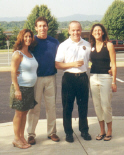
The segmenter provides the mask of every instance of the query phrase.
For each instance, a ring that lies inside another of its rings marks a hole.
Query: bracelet
[[[117,84],[114,82],[112,82],[112,84]]]

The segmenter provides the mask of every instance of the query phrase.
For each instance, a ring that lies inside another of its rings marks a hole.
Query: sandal
[[[27,144],[29,143],[24,139],[26,138],[21,138],[22,141],[24,145],[28,145],[26,146],[31,147],[31,144]]]
[[[106,135],[107,134],[101,135],[99,134],[96,138],[96,140],[102,140]]]
[[[25,149],[29,148],[29,147],[20,141],[15,141],[15,139],[12,143],[14,147],[17,147],[21,149]]]
[[[110,136],[105,136],[104,141],[110,141],[112,138],[111,134]]]

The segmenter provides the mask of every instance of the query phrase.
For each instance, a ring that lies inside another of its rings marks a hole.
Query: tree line
[[[10,22],[2,21],[1,20],[0,25],[3,29],[5,31],[12,31],[14,27],[18,27],[20,30],[23,29],[25,21],[18,21],[20,22],[16,21],[18,22],[14,21]]]
[[[13,21],[11,22],[0,22],[0,49],[2,49],[6,48],[6,40],[9,39],[10,43],[10,48],[12,48],[15,41],[17,37],[17,35],[21,29],[22,30],[24,28],[29,28],[29,25],[27,25],[31,23],[30,22],[26,23],[26,21],[15,22]],[[55,27],[54,31],[52,27],[51,30],[48,31],[48,34],[54,37],[56,37],[56,33],[58,33],[58,36],[57,38],[59,41],[60,42],[64,41],[67,37],[68,39],[68,26],[70,21],[65,21],[67,22],[57,22],[57,27]],[[95,23],[99,21],[89,22],[91,21],[82,21],[80,22],[82,26],[83,31],[84,30],[90,30],[90,29],[94,22]],[[12,34],[8,39],[7,36],[2,32],[4,32],[7,31],[12,32],[13,36]],[[30,27],[30,28],[34,33],[35,35],[36,33],[34,27],[34,23],[30,25],[32,25],[32,27]],[[50,25],[49,24],[49,28],[50,30],[51,25],[53,28],[53,24],[52,22],[50,27]],[[32,16],[31,14],[30,18]],[[58,29],[58,32],[57,31]]]
[[[22,30],[23,29],[26,22],[27,21],[14,21],[10,22],[2,21],[0,23],[0,27],[3,28],[3,31],[11,31],[16,27],[20,29],[18,30]],[[80,21],[81,25],[82,25],[82,29],[85,30],[90,30],[91,26],[95,23],[96,23],[100,22],[96,20],[97,21],[90,22],[92,21]],[[58,30],[67,29],[70,21],[66,21],[64,22],[58,22]]]
[[[35,27],[34,29],[35,21],[39,16],[45,16],[48,21],[49,26],[48,35],[55,37],[56,37],[57,33],[57,30],[59,30],[58,39],[61,42],[67,38],[68,38],[68,32],[67,28],[68,28],[69,21],[65,22],[58,22],[56,18],[55,17],[51,15],[51,12],[46,5],[39,5],[41,6],[36,5],[32,10],[28,17],[26,21],[16,22],[8,22],[10,23],[4,22],[0,22],[0,49],[1,49],[5,48],[6,44],[6,39],[9,39],[10,41],[10,47],[11,49],[16,39],[18,33],[21,29],[26,28],[30,29],[32,30],[34,34],[36,34]],[[124,0],[114,0],[114,1],[108,9],[105,14],[103,18],[100,22],[101,23],[105,26],[108,32],[110,40],[111,39],[119,39],[124,40]],[[95,23],[97,23],[100,21],[89,22],[91,21],[83,21],[79,22],[81,23],[83,30],[90,30],[91,26]],[[10,36],[10,38],[6,38],[6,37],[3,32],[3,31],[7,30],[10,29],[13,34],[13,35]]]
[[[10,48],[12,48],[15,41],[17,37],[18,32],[24,28],[29,28],[29,27],[30,22],[28,23],[26,23],[26,21],[15,22],[13,21],[11,22],[0,22],[0,49],[5,49],[6,47],[6,40],[9,39],[10,43]],[[68,36],[68,29],[67,31],[68,27],[69,21],[65,22],[60,22],[56,23],[58,24],[54,29],[53,31],[53,28],[50,29],[51,26],[53,27],[53,23],[52,22],[50,27],[50,25],[49,24],[49,29],[48,34],[54,37],[56,37],[56,31],[58,34],[58,37],[57,38],[59,41],[60,42],[64,41]],[[93,23],[98,22],[98,21],[91,22],[89,21],[82,21],[80,22],[82,26],[83,31],[84,30],[90,30],[91,27]],[[11,35],[8,39],[7,36],[2,32],[6,32],[4,31],[8,31],[12,33],[14,35]],[[34,27],[34,23],[30,25],[32,25],[32,27],[30,27],[30,28],[34,33],[35,35],[36,33]],[[58,29],[58,32],[57,31]]]

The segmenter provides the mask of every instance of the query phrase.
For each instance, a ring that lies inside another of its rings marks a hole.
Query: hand
[[[111,68],[108,72],[112,77],[112,70]]]
[[[112,90],[113,92],[117,92],[117,88],[116,84],[112,84]]]
[[[16,73],[17,77],[21,74],[20,73],[18,70]]]
[[[15,93],[15,98],[19,100],[22,100],[22,94],[20,90],[16,90]]]
[[[81,61],[76,61],[74,67],[76,67],[77,68],[82,66],[83,64],[84,66],[84,61],[83,60]]]

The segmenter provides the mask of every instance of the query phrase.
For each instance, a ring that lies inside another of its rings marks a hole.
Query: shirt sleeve
[[[64,53],[64,49],[62,45],[60,44],[58,48],[55,60],[57,62],[64,62],[64,56],[65,58]]]

